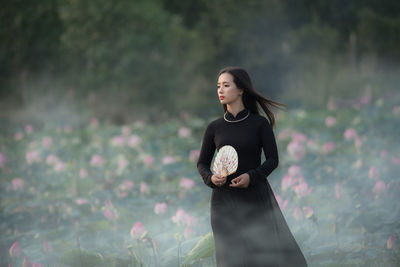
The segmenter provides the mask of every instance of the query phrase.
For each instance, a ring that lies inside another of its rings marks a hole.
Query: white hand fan
[[[214,172],[223,176],[227,176],[236,172],[238,165],[238,156],[236,151],[233,146],[228,145],[224,145],[226,146],[221,147],[218,152],[214,160],[213,169]]]

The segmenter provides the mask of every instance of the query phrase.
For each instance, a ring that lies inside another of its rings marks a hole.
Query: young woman
[[[280,107],[284,105],[265,98],[254,90],[249,75],[243,68],[235,67],[226,67],[219,72],[217,87],[217,93],[224,110],[223,116],[209,123],[205,131],[197,164],[197,168],[206,185],[212,188],[210,215],[215,244],[217,267],[246,266],[250,267],[283,266],[307,266],[306,261],[287,224],[275,198],[267,177],[278,165],[278,152],[272,128],[276,122],[270,106]],[[210,165],[216,149],[218,150],[226,144],[234,147],[238,155],[238,167],[235,173],[225,177],[211,172]],[[265,112],[269,120],[259,114],[257,102]],[[263,149],[266,160],[261,165],[261,149]]]

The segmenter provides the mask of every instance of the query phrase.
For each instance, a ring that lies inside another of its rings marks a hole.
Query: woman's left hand
[[[244,173],[235,178],[231,180],[231,184],[229,185],[230,187],[247,188],[250,182],[250,177],[248,173]]]

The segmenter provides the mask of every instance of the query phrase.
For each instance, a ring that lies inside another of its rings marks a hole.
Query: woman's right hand
[[[217,186],[221,186],[225,184],[226,182],[226,176],[224,176],[217,174],[213,174],[211,178],[211,181]]]

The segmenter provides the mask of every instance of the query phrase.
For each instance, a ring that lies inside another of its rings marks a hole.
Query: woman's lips
[[[222,100],[224,99],[224,96],[222,96],[218,97]]]

